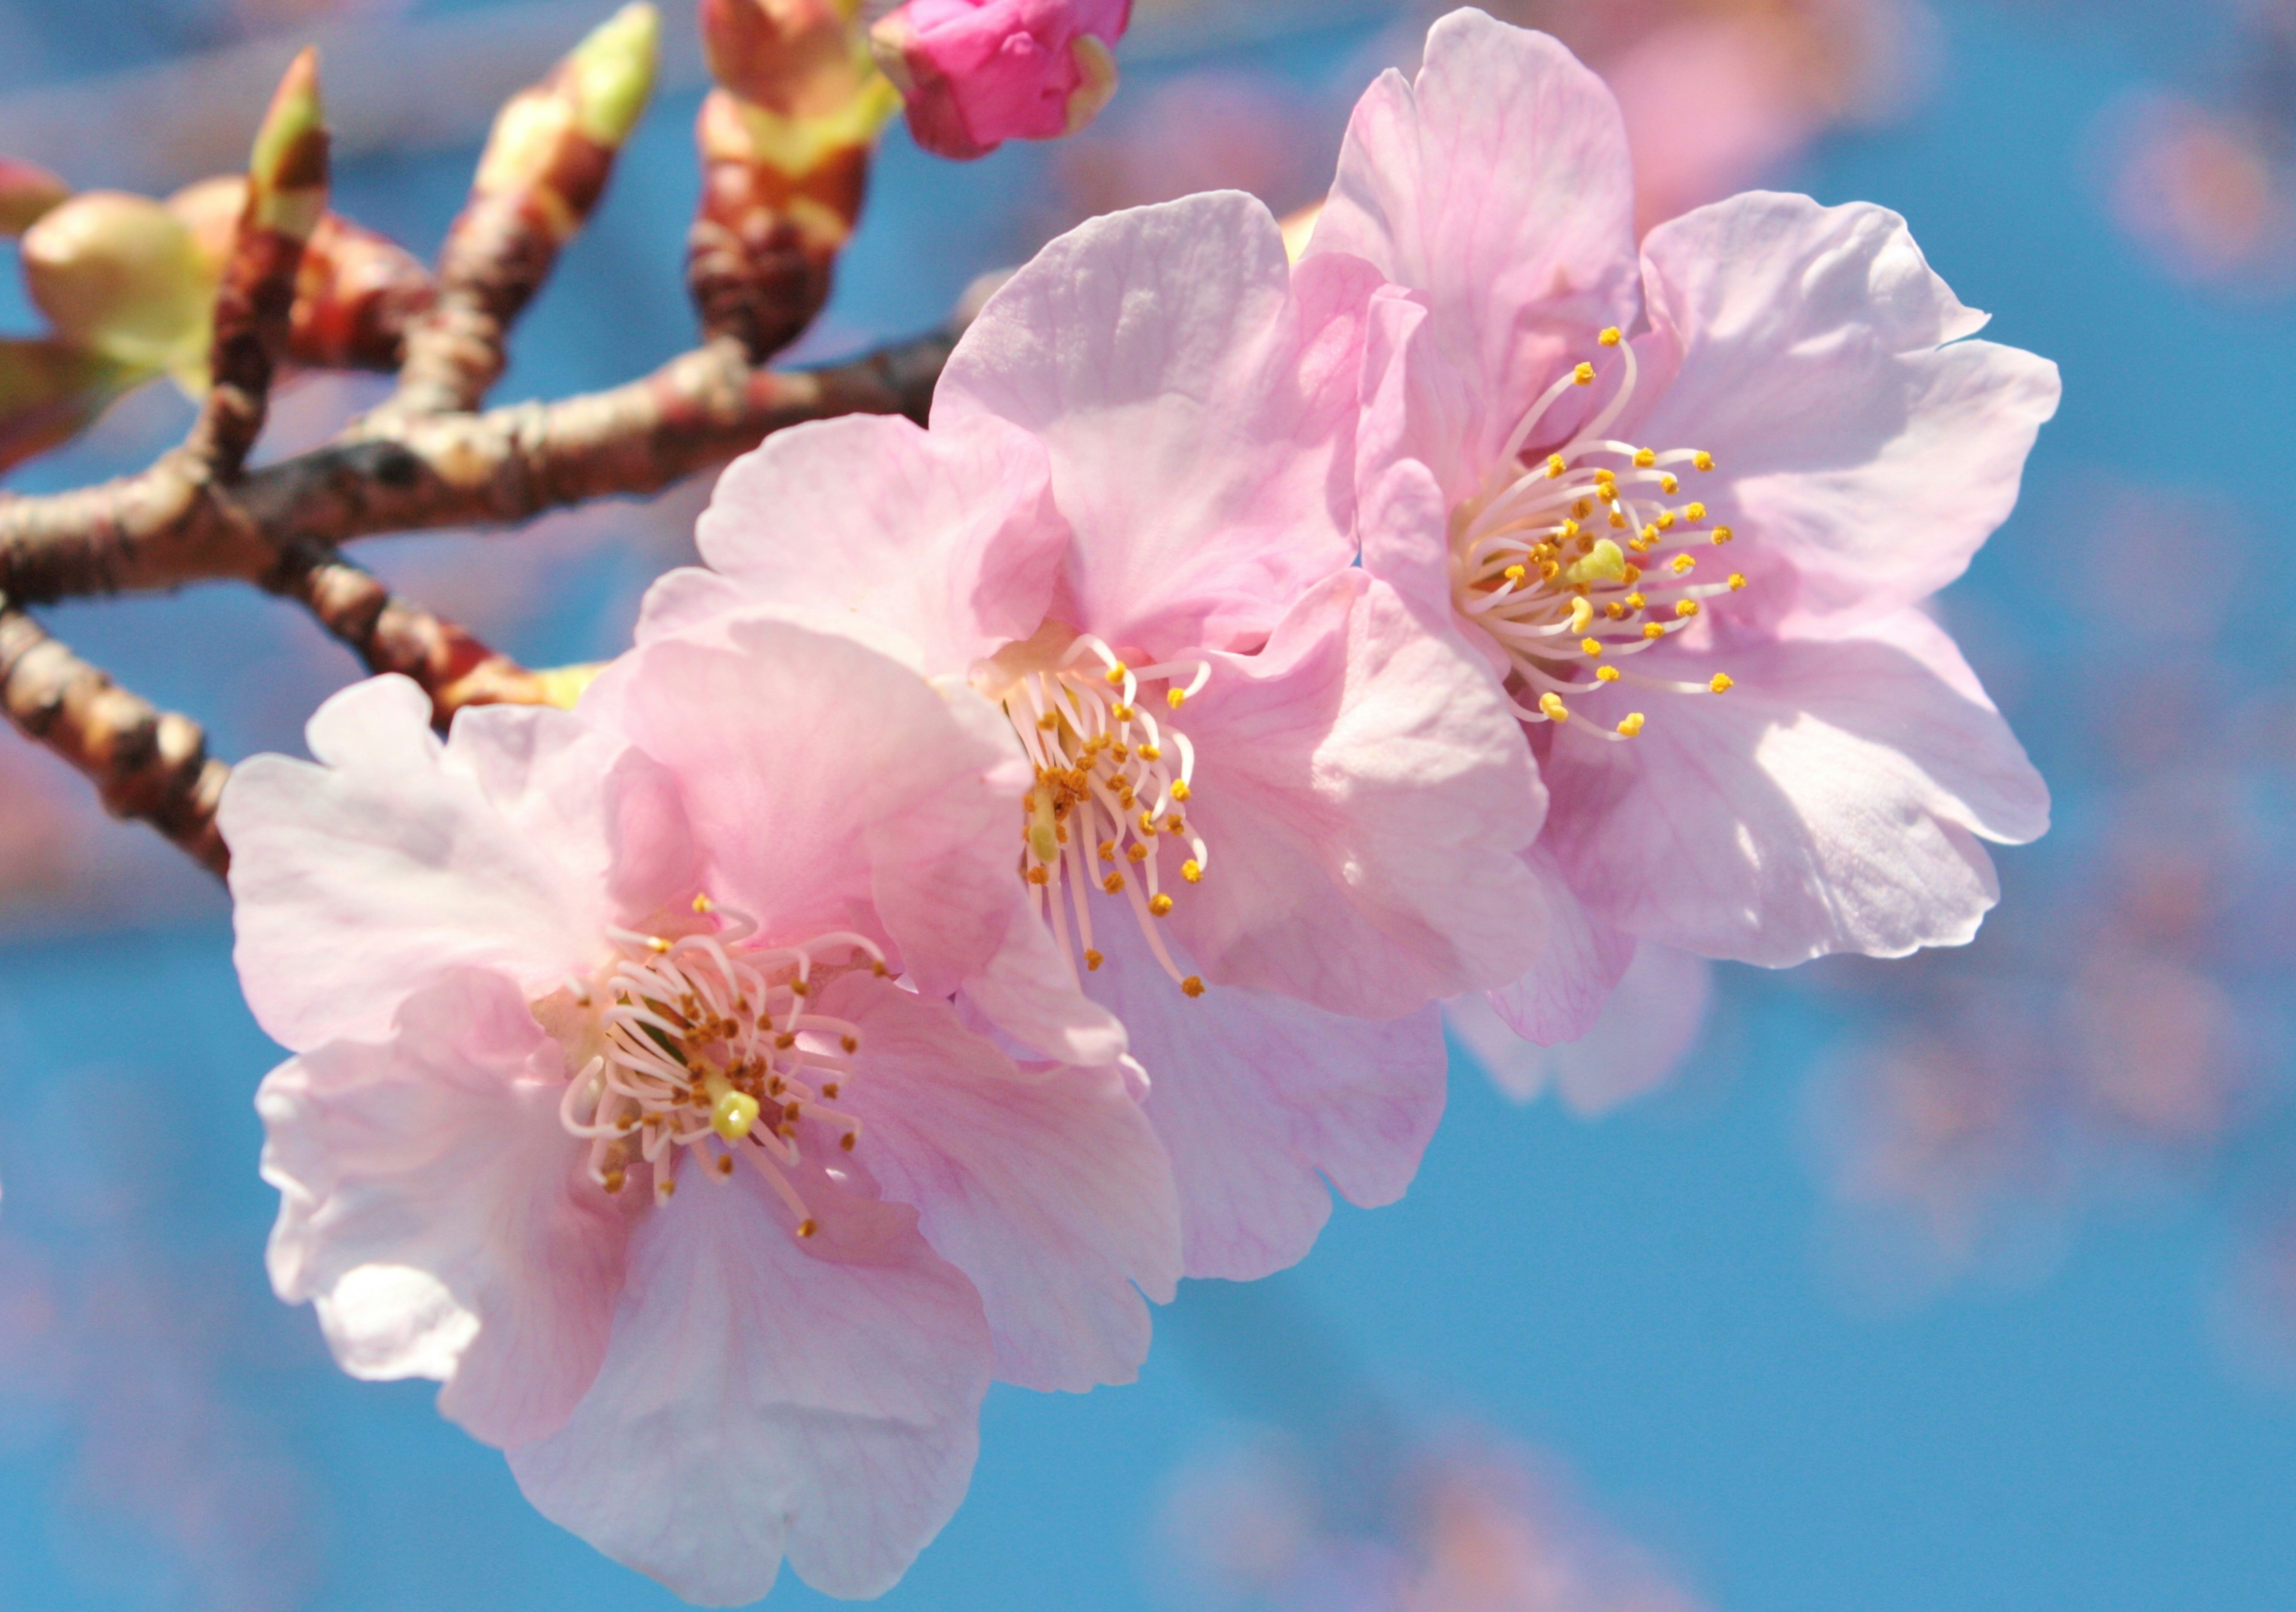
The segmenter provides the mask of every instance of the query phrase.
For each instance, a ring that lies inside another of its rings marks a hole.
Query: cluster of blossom
[[[315,764],[258,757],[224,796],[242,986],[261,1026],[295,1055],[264,1082],[265,1174],[283,1196],[270,1265],[355,1376],[439,1379],[442,1412],[498,1447],[542,1512],[697,1602],[761,1597],[783,1560],[832,1594],[882,1592],[950,1517],[968,1484],[988,1383],[1073,1391],[1131,1379],[1180,1277],[1258,1278],[1304,1256],[1341,1194],[1371,1207],[1403,1193],[1443,1108],[1442,1000],[1480,991],[1519,1035],[1550,1044],[1584,1034],[1644,945],[1771,965],[1966,941],[1997,894],[1984,844],[2040,834],[2046,792],[1953,644],[1922,610],[2005,517],[2058,382],[2048,363],[1985,341],[1891,213],[1778,194],[1741,195],[1635,238],[1632,172],[1616,101],[1554,40],[1463,10],[1435,25],[1416,83],[1389,74],[1359,103],[1321,220],[1296,264],[1261,204],[1217,193],[1099,219],[1055,241],[993,296],[947,362],[927,425],[858,416],[787,430],[726,472],[698,532],[705,562],[654,585],[631,650],[594,676],[574,708],[466,708],[442,744],[414,683],[380,677],[331,700],[308,728]]]

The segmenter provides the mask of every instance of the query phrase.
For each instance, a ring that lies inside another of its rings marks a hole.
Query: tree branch
[[[94,783],[107,809],[118,817],[146,822],[218,877],[227,870],[228,854],[216,826],[215,814],[229,768],[207,755],[201,727],[185,716],[160,711],[74,654],[27,616],[0,600],[0,703],[17,729],[67,760]]]
[[[773,432],[806,421],[858,413],[900,413],[923,420],[954,337],[935,332],[825,370],[784,372],[751,368],[738,343],[721,341],[681,356],[644,380],[562,401],[406,421],[388,437],[341,441],[250,473],[231,486],[214,485],[179,453],[132,477],[54,495],[0,502],[0,591],[29,603],[85,595],[163,590],[203,579],[269,580],[294,544],[313,539],[333,544],[390,532],[521,522],[550,510],[612,495],[644,495],[733,459]]]

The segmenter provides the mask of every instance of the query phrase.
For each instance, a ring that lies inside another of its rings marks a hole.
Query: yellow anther
[[[1592,514],[1595,503],[1590,500],[1582,498],[1573,503],[1572,514],[1575,519],[1583,520]]]
[[[1144,744],[1137,748],[1137,756],[1144,761],[1152,763],[1161,760],[1160,746]]]
[[[1137,714],[1133,708],[1125,704],[1119,704],[1111,708],[1111,719],[1119,723],[1130,722]]]
[[[1097,971],[1105,961],[1104,955],[1095,949],[1087,948],[1084,954],[1088,971]]]
[[[1111,871],[1102,881],[1103,889],[1109,894],[1113,895],[1121,893],[1127,886],[1123,874],[1119,871]]]
[[[855,1150],[858,1138],[858,1133],[849,1132],[840,1138],[840,1145],[841,1150],[849,1153]]]
[[[1592,364],[1582,362],[1575,367],[1572,378],[1575,383],[1582,387],[1592,385],[1595,378],[1595,373]]]
[[[619,1169],[608,1172],[603,1176],[601,1183],[604,1191],[610,1194],[618,1194],[624,1190],[627,1181],[625,1173]]]
[[[1654,524],[1646,524],[1638,535],[1644,544],[1648,545],[1655,544],[1659,538],[1660,528]]]
[[[1585,556],[1572,564],[1569,571],[1569,580],[1575,585],[1600,582],[1619,582],[1633,569],[1626,561],[1624,552],[1614,540],[1605,537],[1595,541]],[[1573,629],[1583,630],[1583,626]]]
[[[1699,451],[1693,454],[1693,462],[1696,469],[1702,471],[1711,471],[1715,467],[1715,462],[1712,454],[1705,451]]]
[[[1114,841],[1102,841],[1096,848],[1101,860],[1111,863],[1116,860],[1117,850]]]
[[[1598,337],[1599,343],[1605,348],[1617,348],[1622,340],[1622,331],[1617,327],[1609,327],[1601,331]]]
[[[1539,568],[1542,580],[1552,581],[1559,575],[1561,569],[1559,561],[1551,559],[1540,561]]]
[[[1050,872],[1047,867],[1041,865],[1028,868],[1025,877],[1029,882],[1040,886],[1049,885],[1050,880]]]
[[[1599,658],[1603,651],[1603,646],[1601,641],[1590,636],[1581,640],[1580,646],[1583,653],[1590,658]]]
[[[1204,876],[1204,870],[1199,862],[1193,858],[1184,863],[1181,871],[1184,880],[1190,884],[1201,883]]]
[[[1617,724],[1617,732],[1624,737],[1632,738],[1639,734],[1644,726],[1645,719],[1643,713],[1631,713]]]
[[[1181,708],[1187,698],[1185,691],[1174,688],[1168,692],[1167,698],[1169,708],[1175,710]]]
[[[1169,895],[1160,893],[1151,898],[1149,909],[1152,915],[1160,918],[1168,916],[1173,909],[1175,904]]]
[[[692,904],[693,912],[698,914],[706,915],[714,910],[714,904],[706,894],[699,894],[694,897]]]
[[[810,1216],[800,1222],[796,1233],[800,1240],[809,1240],[818,1233],[818,1223]]]
[[[1105,675],[1105,681],[1111,686],[1121,686],[1128,675],[1128,669],[1123,663],[1119,662],[1109,668]]]
[[[1725,693],[1734,686],[1734,680],[1725,674],[1718,673],[1711,679],[1709,684],[1710,691],[1716,694]]]
[[[1172,798],[1176,801],[1185,802],[1191,798],[1192,790],[1186,780],[1174,781],[1171,789]]]
[[[1558,724],[1569,721],[1570,713],[1558,694],[1550,691],[1541,696],[1538,708],[1547,718]]]
[[[1742,573],[1732,573],[1727,579],[1729,587],[1734,591],[1742,590],[1747,585],[1747,579]]]
[[[1645,640],[1655,642],[1665,635],[1665,628],[1658,623],[1650,623],[1645,625],[1642,630]]]
[[[1560,454],[1549,455],[1546,472],[1549,479],[1559,479],[1567,472],[1567,462]]]
[[[850,1035],[840,1036],[840,1045],[843,1051],[849,1055],[857,1052],[859,1043],[857,1037]]]
[[[1575,519],[1565,519],[1556,534],[1556,541],[1566,543],[1579,536],[1583,529]]]
[[[734,1174],[734,1162],[731,1154],[718,1156],[713,1166],[718,1175],[722,1177],[729,1177]]]
[[[1165,826],[1168,832],[1177,836],[1184,833],[1186,826],[1185,818],[1179,813],[1173,813],[1168,817]]]
[[[1623,601],[1629,612],[1642,610],[1647,604],[1646,596],[1638,592],[1628,594]],[[1629,581],[1635,579],[1630,577]],[[1636,569],[1630,567],[1630,570]]]
[[[1713,543],[1718,545],[1727,544],[1734,537],[1734,529],[1727,526],[1718,526],[1713,529],[1712,539]]]
[[[1631,586],[1639,581],[1644,573],[1642,568],[1629,561],[1623,567],[1623,574],[1620,580]],[[1641,608],[1637,602],[1634,608]]]
[[[1205,994],[1205,984],[1200,977],[1189,976],[1181,982],[1181,987],[1185,994],[1193,999],[1200,998]]]
[[[759,1115],[760,1106],[757,1099],[744,1092],[729,1089],[718,1095],[711,1110],[711,1125],[718,1134],[728,1142],[739,1141],[749,1135]]]
[[[1526,580],[1528,574],[1527,568],[1520,563],[1507,568],[1503,574],[1505,579],[1510,583],[1519,585]]]
[[[889,977],[890,970],[885,962],[881,959],[873,961],[872,970],[874,977],[882,978]]]
[[[1677,517],[1670,511],[1662,511],[1653,523],[1656,528],[1660,531],[1670,530],[1677,523]]]
[[[1629,523],[1622,512],[1613,509],[1608,516],[1608,524],[1612,529],[1619,530],[1629,529]]]
[[[1654,450],[1646,447],[1637,451],[1633,457],[1633,462],[1638,468],[1646,469],[1655,467],[1657,456]]]
[[[674,1180],[658,1179],[657,1191],[660,1199],[665,1202],[675,1197],[676,1184]]]
[[[1702,522],[1706,520],[1708,513],[1707,506],[1698,502],[1693,502],[1685,507],[1684,513],[1685,519],[1693,523]]]
[[[1668,495],[1674,495],[1679,489],[1678,479],[1669,472],[1661,474],[1660,483],[1662,493]]]
[[[671,942],[660,937],[652,937],[647,939],[646,943],[648,949],[657,954],[664,954],[671,950]]]
[[[1573,599],[1570,609],[1570,631],[1583,633],[1593,617],[1592,606],[1586,598]]]
[[[1695,600],[1681,600],[1675,605],[1675,612],[1677,618],[1685,619],[1699,615],[1700,606]]]
[[[1127,856],[1131,862],[1137,863],[1144,862],[1149,856],[1149,848],[1144,844],[1135,842],[1127,849]]]
[[[1144,835],[1153,835],[1156,831],[1155,818],[1152,812],[1143,810],[1138,814],[1136,821],[1140,833]]]
[[[1598,682],[1605,683],[1617,683],[1622,675],[1615,666],[1606,666],[1597,668],[1596,676]]]
[[[1603,612],[1606,618],[1614,621],[1624,620],[1629,612],[1626,606],[1619,601],[1611,601],[1605,605]]]
[[[1695,563],[1694,556],[1686,552],[1677,555],[1671,563],[1670,569],[1676,576],[1685,575],[1694,569]]]

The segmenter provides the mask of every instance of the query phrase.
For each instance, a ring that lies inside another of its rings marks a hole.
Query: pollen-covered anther
[[[1205,993],[1205,985],[1201,978],[1196,976],[1188,976],[1181,981],[1181,987],[1185,994],[1193,999],[1201,998]]]
[[[1598,668],[1596,672],[1597,682],[1606,683],[1615,683],[1620,680],[1622,675],[1617,667],[1606,665]]]
[[[1644,725],[1645,718],[1643,713],[1636,712],[1630,714],[1617,724],[1616,732],[1622,736],[1630,739],[1638,735]]]
[[[1159,918],[1166,917],[1173,911],[1175,904],[1172,897],[1167,894],[1160,893],[1150,899],[1149,909],[1152,914]]]
[[[1204,877],[1204,871],[1201,863],[1193,858],[1183,863],[1181,871],[1183,879],[1190,884],[1201,883]]]
[[[1539,708],[1549,720],[1559,724],[1569,721],[1570,713],[1559,694],[1549,691],[1541,696],[1538,702]]]
[[[1603,330],[1598,336],[1598,343],[1604,348],[1614,348],[1620,346],[1623,339],[1623,331],[1618,327],[1609,327]]]
[[[1709,683],[1710,691],[1718,695],[1727,691],[1734,686],[1734,681],[1726,674],[1716,673]]]
[[[1103,964],[1105,961],[1104,955],[1095,949],[1086,948],[1083,954],[1088,971],[1097,971]]]

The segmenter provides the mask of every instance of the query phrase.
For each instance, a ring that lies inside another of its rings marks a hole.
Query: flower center
[[[1208,659],[1183,660],[1136,668],[1124,664],[1106,643],[1088,634],[1047,646],[1047,634],[1016,647],[998,698],[1036,770],[1037,781],[1025,801],[1021,871],[1035,894],[1038,913],[1051,924],[1065,957],[1080,949],[1087,971],[1101,968],[1104,957],[1095,946],[1090,888],[1126,900],[1153,955],[1189,997],[1202,994],[1201,978],[1181,973],[1162,941],[1157,923],[1173,910],[1176,897],[1165,888],[1162,852],[1168,841],[1185,855],[1177,871],[1183,885],[1201,883],[1210,863],[1210,850],[1182,809],[1192,796],[1194,749],[1175,719],[1189,698],[1200,692],[1212,674]]]
[[[831,1106],[852,1074],[860,1038],[857,1026],[813,1011],[810,1002],[826,979],[865,965],[881,977],[887,970],[878,948],[858,935],[834,932],[793,946],[763,947],[747,944],[757,926],[700,896],[693,912],[717,927],[673,937],[610,929],[617,955],[588,982],[569,982],[575,1006],[587,1011],[585,1062],[567,1087],[559,1113],[568,1133],[590,1142],[588,1174],[606,1193],[619,1193],[634,1163],[648,1165],[658,1203],[675,1193],[676,1154],[685,1150],[713,1180],[729,1179],[742,1158],[758,1169],[797,1217],[799,1237],[812,1237],[817,1227],[785,1172],[803,1163],[805,1147],[855,1150],[861,1122]]]
[[[1570,389],[1595,383],[1595,365],[1583,362],[1549,388],[1523,417],[1481,493],[1453,513],[1451,571],[1455,608],[1497,642],[1511,662],[1508,691],[1517,715],[1525,722],[1564,724],[1575,716],[1573,702],[1622,686],[1686,693],[1724,693],[1733,685],[1726,675],[1691,683],[1639,674],[1623,664],[1688,628],[1702,610],[1702,601],[1743,588],[1747,578],[1735,571],[1721,580],[1699,579],[1701,552],[1733,541],[1730,527],[1710,524],[1707,506],[1694,500],[1677,503],[1679,468],[1712,471],[1713,456],[1702,451],[1636,446],[1605,436],[1631,400],[1637,379],[1634,351],[1616,328],[1601,332],[1601,346],[1621,354],[1624,370],[1616,393],[1577,433],[1539,462],[1529,460],[1523,450],[1552,407]],[[1588,730],[1611,741],[1634,738],[1644,728],[1644,715],[1629,710],[1611,727],[1589,722]]]

